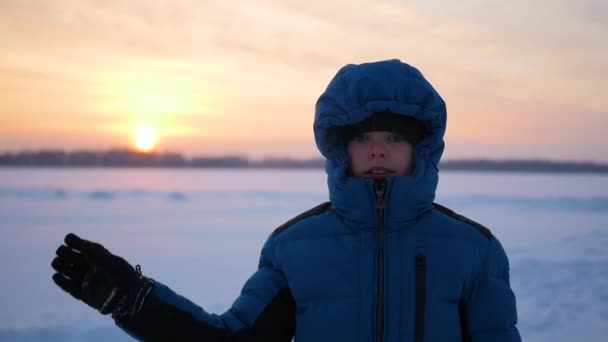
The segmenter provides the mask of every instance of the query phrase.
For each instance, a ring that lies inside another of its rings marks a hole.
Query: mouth
[[[364,173],[366,177],[368,177],[376,179],[383,179],[390,176],[395,174],[395,172],[389,169],[388,169],[381,167],[375,167],[370,169]]]

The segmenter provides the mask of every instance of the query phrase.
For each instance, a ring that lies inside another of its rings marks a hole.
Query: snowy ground
[[[52,284],[50,262],[64,235],[70,231],[100,242],[132,262],[142,265],[144,273],[163,282],[213,312],[223,312],[237,295],[243,282],[256,269],[259,249],[269,233],[277,226],[302,211],[326,200],[325,176],[322,171],[168,170],[81,170],[0,169],[0,337],[0,341],[129,341],[129,337],[114,326],[110,319],[103,317],[63,293]],[[518,300],[519,327],[525,341],[605,341],[608,336],[608,176],[454,173],[443,172],[437,201],[489,227],[500,238],[511,260],[511,281]]]

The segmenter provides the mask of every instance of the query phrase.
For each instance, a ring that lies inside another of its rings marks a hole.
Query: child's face
[[[383,179],[390,176],[404,176],[410,174],[413,169],[414,164],[413,153],[413,146],[400,135],[391,132],[383,131],[375,131],[373,132],[367,132],[357,136],[348,143],[347,147],[347,151],[351,161],[351,171],[353,176],[358,177],[367,177],[377,179]]]

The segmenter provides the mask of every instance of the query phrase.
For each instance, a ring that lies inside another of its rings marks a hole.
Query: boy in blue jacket
[[[258,269],[245,284],[241,294],[228,311],[220,315],[208,313],[161,283],[143,276],[140,270],[96,243],[68,234],[52,263],[56,272],[52,278],[59,287],[104,314],[110,314],[122,329],[140,340],[245,341],[283,341],[312,342],[359,341],[363,342],[434,341],[514,342],[521,340],[516,325],[517,319],[515,297],[510,287],[508,259],[500,243],[487,228],[434,202],[438,178],[438,164],[444,148],[443,138],[446,127],[446,109],[444,101],[417,69],[397,60],[343,66],[317,101],[314,128],[316,144],[325,158],[330,200],[295,217],[275,230],[263,246]]]

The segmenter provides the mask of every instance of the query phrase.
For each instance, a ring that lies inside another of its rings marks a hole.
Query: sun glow
[[[103,88],[109,92],[110,96],[104,106],[110,112],[118,112],[134,116],[143,116],[155,118],[171,115],[182,114],[197,114],[205,111],[203,95],[209,93],[203,81],[182,75],[175,75],[167,73],[148,71],[125,71],[116,73],[111,73],[102,79]]]
[[[202,116],[209,112],[209,104],[208,97],[212,97],[211,90],[203,80],[179,73],[170,73],[152,69],[127,71],[123,70],[106,73],[100,76],[98,92],[106,94],[100,108],[105,112],[120,119],[115,124],[111,125],[113,130],[131,138],[131,145],[139,152],[150,152],[156,149],[160,138],[166,143],[194,135],[199,132],[197,126],[182,124],[191,118]]]
[[[136,149],[141,152],[149,152],[153,150],[156,146],[158,138],[155,130],[150,126],[146,125],[142,125],[137,127],[134,133],[134,137],[133,138]]]

